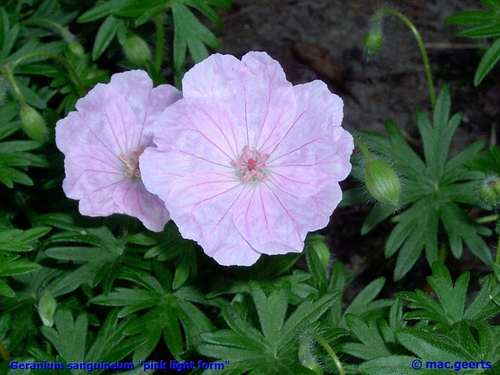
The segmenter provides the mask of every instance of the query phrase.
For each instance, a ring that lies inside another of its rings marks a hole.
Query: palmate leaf
[[[134,1],[122,7],[117,13],[119,16],[135,18],[135,25],[138,26],[148,21],[161,12],[171,9],[174,25],[173,57],[174,67],[178,80],[184,69],[184,63],[187,51],[191,54],[195,63],[199,62],[209,56],[207,46],[216,50],[219,46],[217,38],[210,29],[205,26],[195,15],[191,9],[197,10],[220,28],[221,22],[220,17],[212,7],[230,8],[231,4],[229,0],[154,0],[149,2],[139,1]]]
[[[151,268],[150,261],[142,261],[143,249],[137,249],[129,245],[127,236],[117,238],[105,227],[85,229],[74,227],[70,230],[55,234],[45,242],[45,246],[49,247],[44,254],[56,260],[73,262],[79,267],[71,271],[65,271],[63,275],[52,281],[50,289],[54,296],[62,295],[70,292],[82,285],[87,285],[93,287],[102,282],[104,293],[109,293],[116,279],[123,279],[132,281],[151,289],[159,287],[159,283],[149,275]],[[71,228],[71,226],[55,214],[49,217],[46,216],[41,220]],[[60,244],[64,246],[54,246]]]
[[[260,325],[256,327],[233,310],[231,306],[226,306],[223,310],[223,316],[229,328],[202,334],[203,343],[196,348],[199,353],[218,360],[229,360],[230,366],[228,374],[282,374],[286,373],[301,374],[315,374],[299,363],[296,352],[298,337],[322,316],[338,297],[338,293],[328,294],[316,300],[311,296],[298,305],[292,313],[286,318],[290,293],[289,287],[277,288],[266,294],[258,284],[253,282],[249,285]],[[206,375],[214,372],[205,371]]]
[[[396,280],[402,278],[414,265],[424,250],[429,265],[438,259],[438,233],[441,222],[447,232],[452,253],[457,258],[461,256],[464,242],[474,254],[486,264],[492,264],[491,252],[483,237],[492,233],[489,229],[473,222],[460,208],[457,203],[479,205],[475,186],[484,174],[469,169],[465,163],[474,157],[484,146],[481,142],[471,145],[449,160],[447,160],[452,137],[461,120],[461,114],[450,116],[451,101],[448,88],[444,87],[438,96],[431,122],[423,112],[418,111],[416,115],[417,124],[423,140],[425,164],[410,147],[396,125],[390,121],[386,125],[390,139],[360,131],[359,135],[371,149],[390,161],[394,169],[403,175],[400,203],[409,207],[394,217],[393,221],[397,223],[387,240],[384,254],[388,257],[398,254],[394,274]],[[387,209],[379,208],[369,215],[363,229],[364,233],[391,214]]]
[[[398,296],[409,301],[409,307],[411,310],[405,314],[405,319],[414,319],[435,322],[435,328],[449,328],[454,324],[466,319],[478,321],[485,321],[500,312],[500,308],[494,301],[500,293],[500,285],[493,283],[493,274],[486,277],[480,291],[474,300],[466,310],[465,304],[470,276],[468,272],[464,273],[453,283],[451,276],[446,266],[439,262],[435,262],[432,267],[433,272],[432,276],[427,277],[428,282],[435,292],[439,303],[421,290],[417,290],[414,292],[399,292]]]
[[[81,313],[74,321],[70,311],[62,309],[56,312],[55,319],[55,328],[44,327],[40,328],[44,336],[49,340],[56,350],[61,358],[67,363],[99,363],[101,360],[108,363],[117,362],[121,360],[131,353],[135,348],[143,343],[143,339],[136,337],[126,338],[123,332],[127,323],[125,320],[118,323],[118,309],[113,310],[109,313],[93,341],[88,328],[88,317],[85,313]],[[96,369],[92,369],[92,373],[98,375],[107,370]],[[84,369],[75,372],[81,374],[90,372]]]
[[[500,2],[497,0],[482,0],[482,3],[492,11],[468,11],[459,13],[452,16],[445,20],[445,24],[456,25],[473,25],[468,28],[458,33],[458,36],[473,38],[481,38],[496,37],[500,36]],[[474,83],[477,87],[485,77],[497,63],[500,58],[500,39],[497,39],[487,50],[481,59],[475,74]]]
[[[155,282],[147,282],[152,287],[148,290],[140,289],[116,288],[108,294],[94,297],[91,302],[95,304],[107,306],[122,307],[117,314],[118,318],[127,317],[132,317],[124,332],[128,335],[138,335],[144,342],[136,348],[134,355],[134,361],[146,359],[156,346],[163,335],[166,344],[175,359],[182,360],[181,355],[185,350],[190,349],[201,343],[200,334],[208,331],[212,328],[211,321],[189,300],[206,302],[203,295],[192,290],[188,287],[181,287],[173,292],[172,288],[173,274],[161,265],[155,263]],[[148,310],[138,318],[133,316],[134,312]]]
[[[426,331],[414,329],[407,329],[401,330],[396,333],[399,342],[408,350],[421,359],[423,363],[436,362],[436,367],[448,361],[451,366],[460,365],[458,371],[454,366],[448,369],[441,367],[441,371],[432,370],[428,364],[417,373],[429,374],[444,374],[454,370],[469,374],[482,374],[497,373],[500,356],[498,350],[499,346],[500,332],[496,327],[483,323],[464,321],[453,325],[447,332]]]

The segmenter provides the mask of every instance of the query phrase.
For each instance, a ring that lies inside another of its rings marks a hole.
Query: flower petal
[[[122,212],[130,216],[138,218],[144,225],[147,229],[158,232],[162,231],[170,218],[169,214],[165,207],[163,202],[157,196],[150,193],[139,179],[127,179],[122,183],[117,185],[113,193],[113,199]]]
[[[270,58],[266,53],[250,52],[239,61],[231,56],[216,54],[211,56],[194,67],[186,74],[183,80],[184,97],[208,97],[220,99],[226,104],[237,121],[236,126],[244,131],[242,141],[252,149],[257,149],[263,153],[267,153],[287,132],[293,122],[296,105],[291,83],[287,81],[284,73],[278,62]],[[240,144],[238,151],[243,151]]]
[[[137,124],[142,124],[144,127],[143,131],[148,131],[148,135],[147,144],[151,139],[151,131],[150,126],[163,111],[167,107],[182,97],[182,93],[174,87],[170,85],[160,85],[154,89],[152,86],[152,81],[146,72],[141,70],[135,70],[113,75],[108,86],[124,97],[126,101],[130,106],[137,120]],[[140,142],[142,145],[147,143]]]
[[[217,100],[205,98],[185,98],[171,106],[163,113],[154,125],[155,137],[154,141],[158,149],[166,151],[170,160],[167,164],[171,174],[183,175],[198,171],[212,171],[216,170],[229,172],[235,170],[231,165],[231,161],[237,158],[238,150],[243,144],[237,145],[238,134],[234,125],[236,121],[223,103]]]
[[[244,239],[249,243],[251,247],[262,253],[271,254],[282,254],[290,252],[301,252],[303,249],[303,238],[297,228],[297,222],[289,212],[289,208],[283,205],[279,198],[273,191],[263,184],[257,184],[254,186],[246,186],[246,188],[239,198],[234,207],[233,216],[233,221],[236,228]]]
[[[240,197],[234,207],[233,216],[233,222],[240,233],[250,246],[260,253],[273,254],[283,254],[289,252],[302,252],[304,245],[304,239],[308,232],[323,228],[328,224],[330,215],[342,198],[342,193],[338,183],[332,183],[313,196],[297,198],[278,189],[273,189],[271,183],[267,186],[260,184],[246,190]]]
[[[63,183],[63,188],[66,195],[71,198],[76,199],[80,199],[84,196],[100,191],[104,188],[121,182],[126,177],[120,171],[123,167],[119,159],[113,155],[106,149],[99,146],[91,145],[85,147],[78,147],[69,152],[65,160],[66,177]]]
[[[211,172],[197,172],[184,177],[174,184],[167,198],[165,203],[169,210],[183,237],[197,241],[208,255],[214,254],[222,248],[233,248],[241,241],[241,237],[234,227],[232,220],[232,214],[233,206],[241,192],[241,186],[233,177],[223,173]]]
[[[76,103],[77,112],[73,112],[57,123],[56,134],[56,141],[60,150],[67,153],[69,145],[82,146],[87,144],[98,145],[109,150],[114,155],[126,154],[138,148],[142,132],[142,127],[138,122],[130,106],[122,95],[106,85],[99,84]]]
[[[292,127],[288,133],[273,151],[267,163],[270,177],[279,188],[293,195],[302,197],[314,194],[332,182],[343,180],[348,174],[351,168],[349,157],[354,147],[352,137],[349,133],[340,127],[342,119],[342,101],[338,96],[331,93],[323,82],[315,81],[310,83],[294,87],[299,105],[295,121]]]
[[[233,246],[228,246],[226,243],[225,246],[219,248],[214,251],[206,251],[206,254],[210,256],[221,265],[229,266],[233,265],[244,266],[250,266],[254,264],[259,258],[261,254],[253,249],[241,236],[238,242]]]
[[[89,145],[89,146],[76,148],[69,153],[65,159],[65,164],[66,176],[63,182],[63,190],[68,197],[74,199],[80,199],[79,210],[83,215],[94,216],[107,216],[113,213],[123,213],[111,198],[114,190],[125,178],[122,172],[120,174],[120,161],[106,149],[99,146]]]

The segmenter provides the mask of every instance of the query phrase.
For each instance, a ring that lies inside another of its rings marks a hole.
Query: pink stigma
[[[266,166],[265,161],[269,160],[270,154],[262,154],[255,150],[251,151],[249,147],[245,146],[241,155],[237,160],[233,160],[231,164],[236,167],[237,172],[243,182],[247,182],[250,180],[262,180],[266,178],[265,170]]]
[[[125,164],[126,168],[124,173],[125,177],[130,178],[141,178],[141,173],[139,167],[139,156],[141,155],[145,148],[144,146],[140,146],[138,149],[132,152],[130,157],[124,154],[123,153],[119,155],[119,159]]]

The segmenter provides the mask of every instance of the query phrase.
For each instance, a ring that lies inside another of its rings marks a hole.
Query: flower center
[[[124,154],[119,154],[119,158],[124,164],[126,168],[124,173],[125,177],[130,178],[141,178],[141,173],[139,167],[139,157],[145,149],[144,145],[139,147],[139,148],[131,153],[130,157]]]
[[[231,161],[231,164],[236,167],[238,174],[243,182],[247,182],[251,180],[262,180],[266,178],[265,170],[266,166],[265,161],[269,160],[270,154],[261,154],[256,150],[252,150],[247,146],[245,146],[242,153],[238,159]]]

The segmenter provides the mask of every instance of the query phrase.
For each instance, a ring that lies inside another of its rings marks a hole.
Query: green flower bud
[[[380,160],[372,159],[367,161],[364,170],[364,177],[366,186],[371,195],[378,201],[397,207],[401,190],[400,182],[398,177],[392,168],[386,163]]]
[[[141,37],[136,34],[128,34],[123,45],[123,49],[126,56],[131,62],[139,66],[143,66],[147,61],[152,61],[152,56],[151,51],[149,47],[145,41]]]
[[[363,43],[363,49],[366,54],[370,56],[378,52],[380,49],[383,43],[383,38],[381,33],[377,31],[372,31],[365,35]]]
[[[85,51],[83,47],[80,43],[75,41],[72,41],[68,43],[68,47],[73,54],[79,57],[83,57],[85,53]]]
[[[479,196],[482,201],[488,205],[493,206],[497,206],[500,202],[500,180],[498,176],[490,176],[484,180],[479,192]]]
[[[41,298],[39,302],[38,308],[38,312],[40,317],[42,321],[45,326],[52,327],[54,323],[54,315],[57,305],[57,303],[53,296],[46,290],[45,293]]]
[[[48,129],[46,125],[45,121],[41,114],[35,109],[29,105],[25,105],[21,110],[20,116],[21,122],[21,126],[23,130],[28,137],[32,139],[43,143],[47,140],[48,136]]]
[[[323,375],[324,373],[322,369],[318,363],[314,358],[311,353],[311,339],[307,337],[303,337],[300,343],[298,355],[301,364],[306,367],[313,371],[318,375]]]
[[[324,268],[328,266],[330,259],[330,250],[324,242],[324,236],[317,234],[309,234],[306,240],[309,246],[311,246],[312,250],[316,252],[321,263]]]

